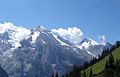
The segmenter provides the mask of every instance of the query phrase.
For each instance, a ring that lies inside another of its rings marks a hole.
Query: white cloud
[[[106,39],[105,35],[101,35],[103,36],[98,36],[98,40],[100,44],[105,45],[106,45],[107,40]]]
[[[66,29],[61,28],[57,29],[52,29],[51,31],[56,34],[71,42],[75,44],[78,43],[80,43],[83,39],[84,37],[82,32],[79,28],[75,27]]]

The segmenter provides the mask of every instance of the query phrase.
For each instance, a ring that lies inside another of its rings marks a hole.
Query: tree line
[[[108,48],[104,50],[103,51],[101,55],[100,54],[98,58],[94,57],[91,61],[90,59],[90,62],[84,62],[83,66],[76,66],[74,65],[72,70],[68,73],[67,73],[64,75],[59,75],[58,72],[56,74],[52,74],[52,76],[50,77],[88,77],[85,70],[86,69],[94,64],[98,62],[108,55],[109,54],[110,54],[109,57],[108,61],[106,61],[105,69],[104,74],[104,75],[100,77],[109,77],[107,76],[111,77],[120,77],[120,76],[118,76],[119,74],[117,73],[120,73],[120,60],[117,60],[115,64],[114,58],[112,54],[112,50],[113,52],[116,48],[120,47],[120,41],[116,41],[116,43],[115,44],[110,47],[112,48]],[[89,77],[95,77],[97,76],[93,73],[92,68],[90,68],[89,73]],[[113,74],[109,76],[108,74],[110,74],[108,73]],[[83,71],[82,73],[80,72]],[[114,75],[116,76],[113,76]]]

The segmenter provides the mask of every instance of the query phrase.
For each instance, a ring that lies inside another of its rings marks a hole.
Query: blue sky
[[[72,27],[76,26],[82,30],[85,36],[96,40],[99,35],[104,35],[106,36],[108,41],[113,42],[120,39],[120,0],[0,0],[0,23],[9,22],[7,21],[14,23],[14,24],[19,26],[21,25],[25,27],[30,28],[35,27],[39,25],[42,25],[49,29],[57,28],[55,29],[57,29],[61,27],[63,28]]]

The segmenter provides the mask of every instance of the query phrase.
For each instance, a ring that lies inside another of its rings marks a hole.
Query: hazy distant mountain
[[[0,24],[0,63],[1,65],[6,71],[10,77],[34,77],[37,75],[41,77],[50,77],[52,73],[53,72],[64,73],[70,70],[73,65],[81,65],[84,63],[82,62],[88,61],[94,57],[97,57],[102,51],[105,47],[108,47],[112,45],[106,43],[103,45],[94,41],[94,40],[86,38],[77,38],[76,40],[74,39],[66,39],[52,31],[51,31],[39,26],[39,27],[32,29],[28,29],[21,27],[14,26],[12,23],[3,23],[5,24]]]

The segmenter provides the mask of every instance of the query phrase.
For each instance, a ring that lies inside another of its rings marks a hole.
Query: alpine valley
[[[66,73],[70,71],[74,65],[79,66],[83,64],[84,62],[89,61],[94,57],[96,57],[96,58],[101,54],[103,50],[112,46],[109,42],[107,42],[104,36],[100,37],[100,41],[98,42],[84,36],[80,29],[76,28],[76,27],[65,29],[55,29],[49,30],[41,26],[36,27],[38,28],[29,29],[21,27],[16,26],[13,24],[9,22],[7,22],[3,24],[0,24],[0,64],[2,68],[6,71],[9,76],[10,77],[36,77],[34,76],[43,77],[51,77],[53,72],[54,73],[59,72],[61,75]]]

